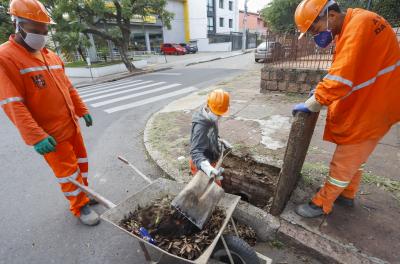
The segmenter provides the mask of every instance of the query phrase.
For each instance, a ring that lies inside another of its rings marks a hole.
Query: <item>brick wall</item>
[[[306,94],[317,85],[320,80],[326,75],[326,72],[322,70],[292,69],[287,69],[273,68],[266,66],[261,70],[261,79],[260,92],[265,93],[269,91],[275,91],[291,93],[297,93]]]

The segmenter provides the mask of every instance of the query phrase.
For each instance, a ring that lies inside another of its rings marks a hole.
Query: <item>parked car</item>
[[[283,46],[278,42],[262,42],[257,48],[255,52],[255,62],[264,61],[266,61],[280,58],[284,56],[285,54]]]
[[[197,45],[190,43],[189,44],[185,43],[181,43],[179,44],[180,46],[185,48],[187,53],[194,53],[198,52],[198,48]]]
[[[185,55],[186,53],[186,49],[177,44],[171,43],[165,43],[161,45],[161,53],[168,55]]]

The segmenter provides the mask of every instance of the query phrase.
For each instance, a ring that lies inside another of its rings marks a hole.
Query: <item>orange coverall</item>
[[[86,185],[88,168],[87,154],[80,131],[78,118],[88,113],[88,109],[81,100],[77,92],[65,74],[63,62],[57,55],[45,48],[41,50],[42,60],[28,51],[22,46],[15,42],[14,36],[10,36],[9,41],[0,46],[0,104],[7,115],[17,128],[27,145],[34,145],[49,136],[53,136],[57,142],[56,151],[45,155],[46,160],[54,172],[64,194],[70,203],[70,210],[76,216],[80,216],[80,208],[89,201],[88,197],[75,186],[66,179],[69,177],[73,178]]]
[[[325,213],[329,213],[332,209],[333,203],[339,195],[349,198],[354,198],[359,186],[362,172],[361,167],[367,160],[379,141],[400,118],[400,48],[395,33],[387,21],[375,13],[361,9],[348,9],[345,18],[342,30],[336,39],[336,53],[332,65],[324,79],[316,87],[315,98],[320,104],[328,106],[328,113],[324,135],[324,139],[338,144],[330,166],[330,174],[324,186],[313,198],[313,203],[322,207]]]

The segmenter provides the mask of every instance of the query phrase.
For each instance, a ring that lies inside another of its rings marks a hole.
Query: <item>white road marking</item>
[[[158,92],[176,87],[182,85],[180,84],[173,84],[165,86],[164,86],[154,89],[142,92],[129,95],[108,100],[92,104],[90,105],[93,107],[97,107],[102,106],[129,99],[145,95],[153,93]]]
[[[104,98],[109,97],[111,97],[117,95],[131,92],[147,88],[159,85],[165,84],[165,82],[159,82],[157,83],[150,84],[143,86],[142,86],[135,88],[125,90],[117,92],[110,93],[94,97],[92,97],[88,99],[84,99],[83,102],[88,102]]]
[[[189,93],[197,90],[197,88],[193,87],[189,87],[184,89],[179,90],[169,93],[158,96],[153,97],[139,101],[132,103],[115,107],[111,108],[105,110],[105,112],[110,113],[112,113],[129,109],[141,106],[159,101],[169,98],[173,97],[187,93]]]
[[[84,88],[78,88],[78,91],[82,91],[92,90],[94,89],[103,87],[108,86],[112,86],[120,84],[124,84],[137,81],[141,81],[142,80],[125,79],[127,80],[116,81],[108,82],[97,84],[92,85]]]
[[[128,88],[137,86],[147,84],[153,82],[151,81],[144,81],[142,82],[133,84],[124,86],[123,87],[111,88],[102,88],[101,91],[90,91],[90,93],[83,94],[80,94],[80,97],[83,98],[89,97],[94,95],[107,93],[113,91],[121,90],[126,89]]]

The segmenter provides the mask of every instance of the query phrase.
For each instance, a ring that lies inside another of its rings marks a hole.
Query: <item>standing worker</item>
[[[65,197],[69,200],[71,212],[86,225],[95,225],[100,222],[98,214],[89,207],[89,198],[78,188],[69,182],[68,178],[74,179],[87,186],[88,161],[85,147],[77,119],[83,117],[87,127],[92,126],[92,119],[87,108],[80,98],[76,90],[65,74],[63,62],[59,57],[45,47],[48,31],[48,25],[53,23],[42,3],[36,0],[11,0],[9,11],[17,34],[10,36],[9,41],[0,46],[0,104],[6,114],[19,131],[24,141],[44,157],[54,173]]]
[[[296,213],[304,217],[317,217],[331,212],[334,202],[344,205],[353,206],[355,196],[358,190],[363,170],[363,165],[371,154],[382,137],[390,130],[391,126],[400,121],[400,48],[394,31],[386,20],[377,14],[369,11],[357,8],[353,9],[349,8],[346,13],[342,13],[337,3],[332,0],[303,0],[298,6],[295,13],[295,20],[297,27],[301,33],[300,38],[306,33],[310,33],[319,47],[326,48],[335,38],[336,50],[332,65],[327,74],[317,86],[314,93],[306,102],[295,106],[294,112],[319,112],[322,106],[329,106],[324,135],[324,139],[337,144],[330,166],[330,172],[324,185],[312,199],[310,203],[299,205],[296,209]]]
[[[192,118],[191,143],[191,148],[190,153],[191,157],[190,162],[192,176],[196,174],[199,168],[207,175],[210,177],[214,174],[216,176],[217,184],[221,185],[222,174],[224,170],[221,168],[218,169],[214,168],[221,154],[221,146],[219,141],[218,122],[221,116],[227,113],[229,108],[230,98],[229,93],[228,93],[221,89],[217,89],[208,94],[207,104],[201,107],[200,110],[194,113]]]

